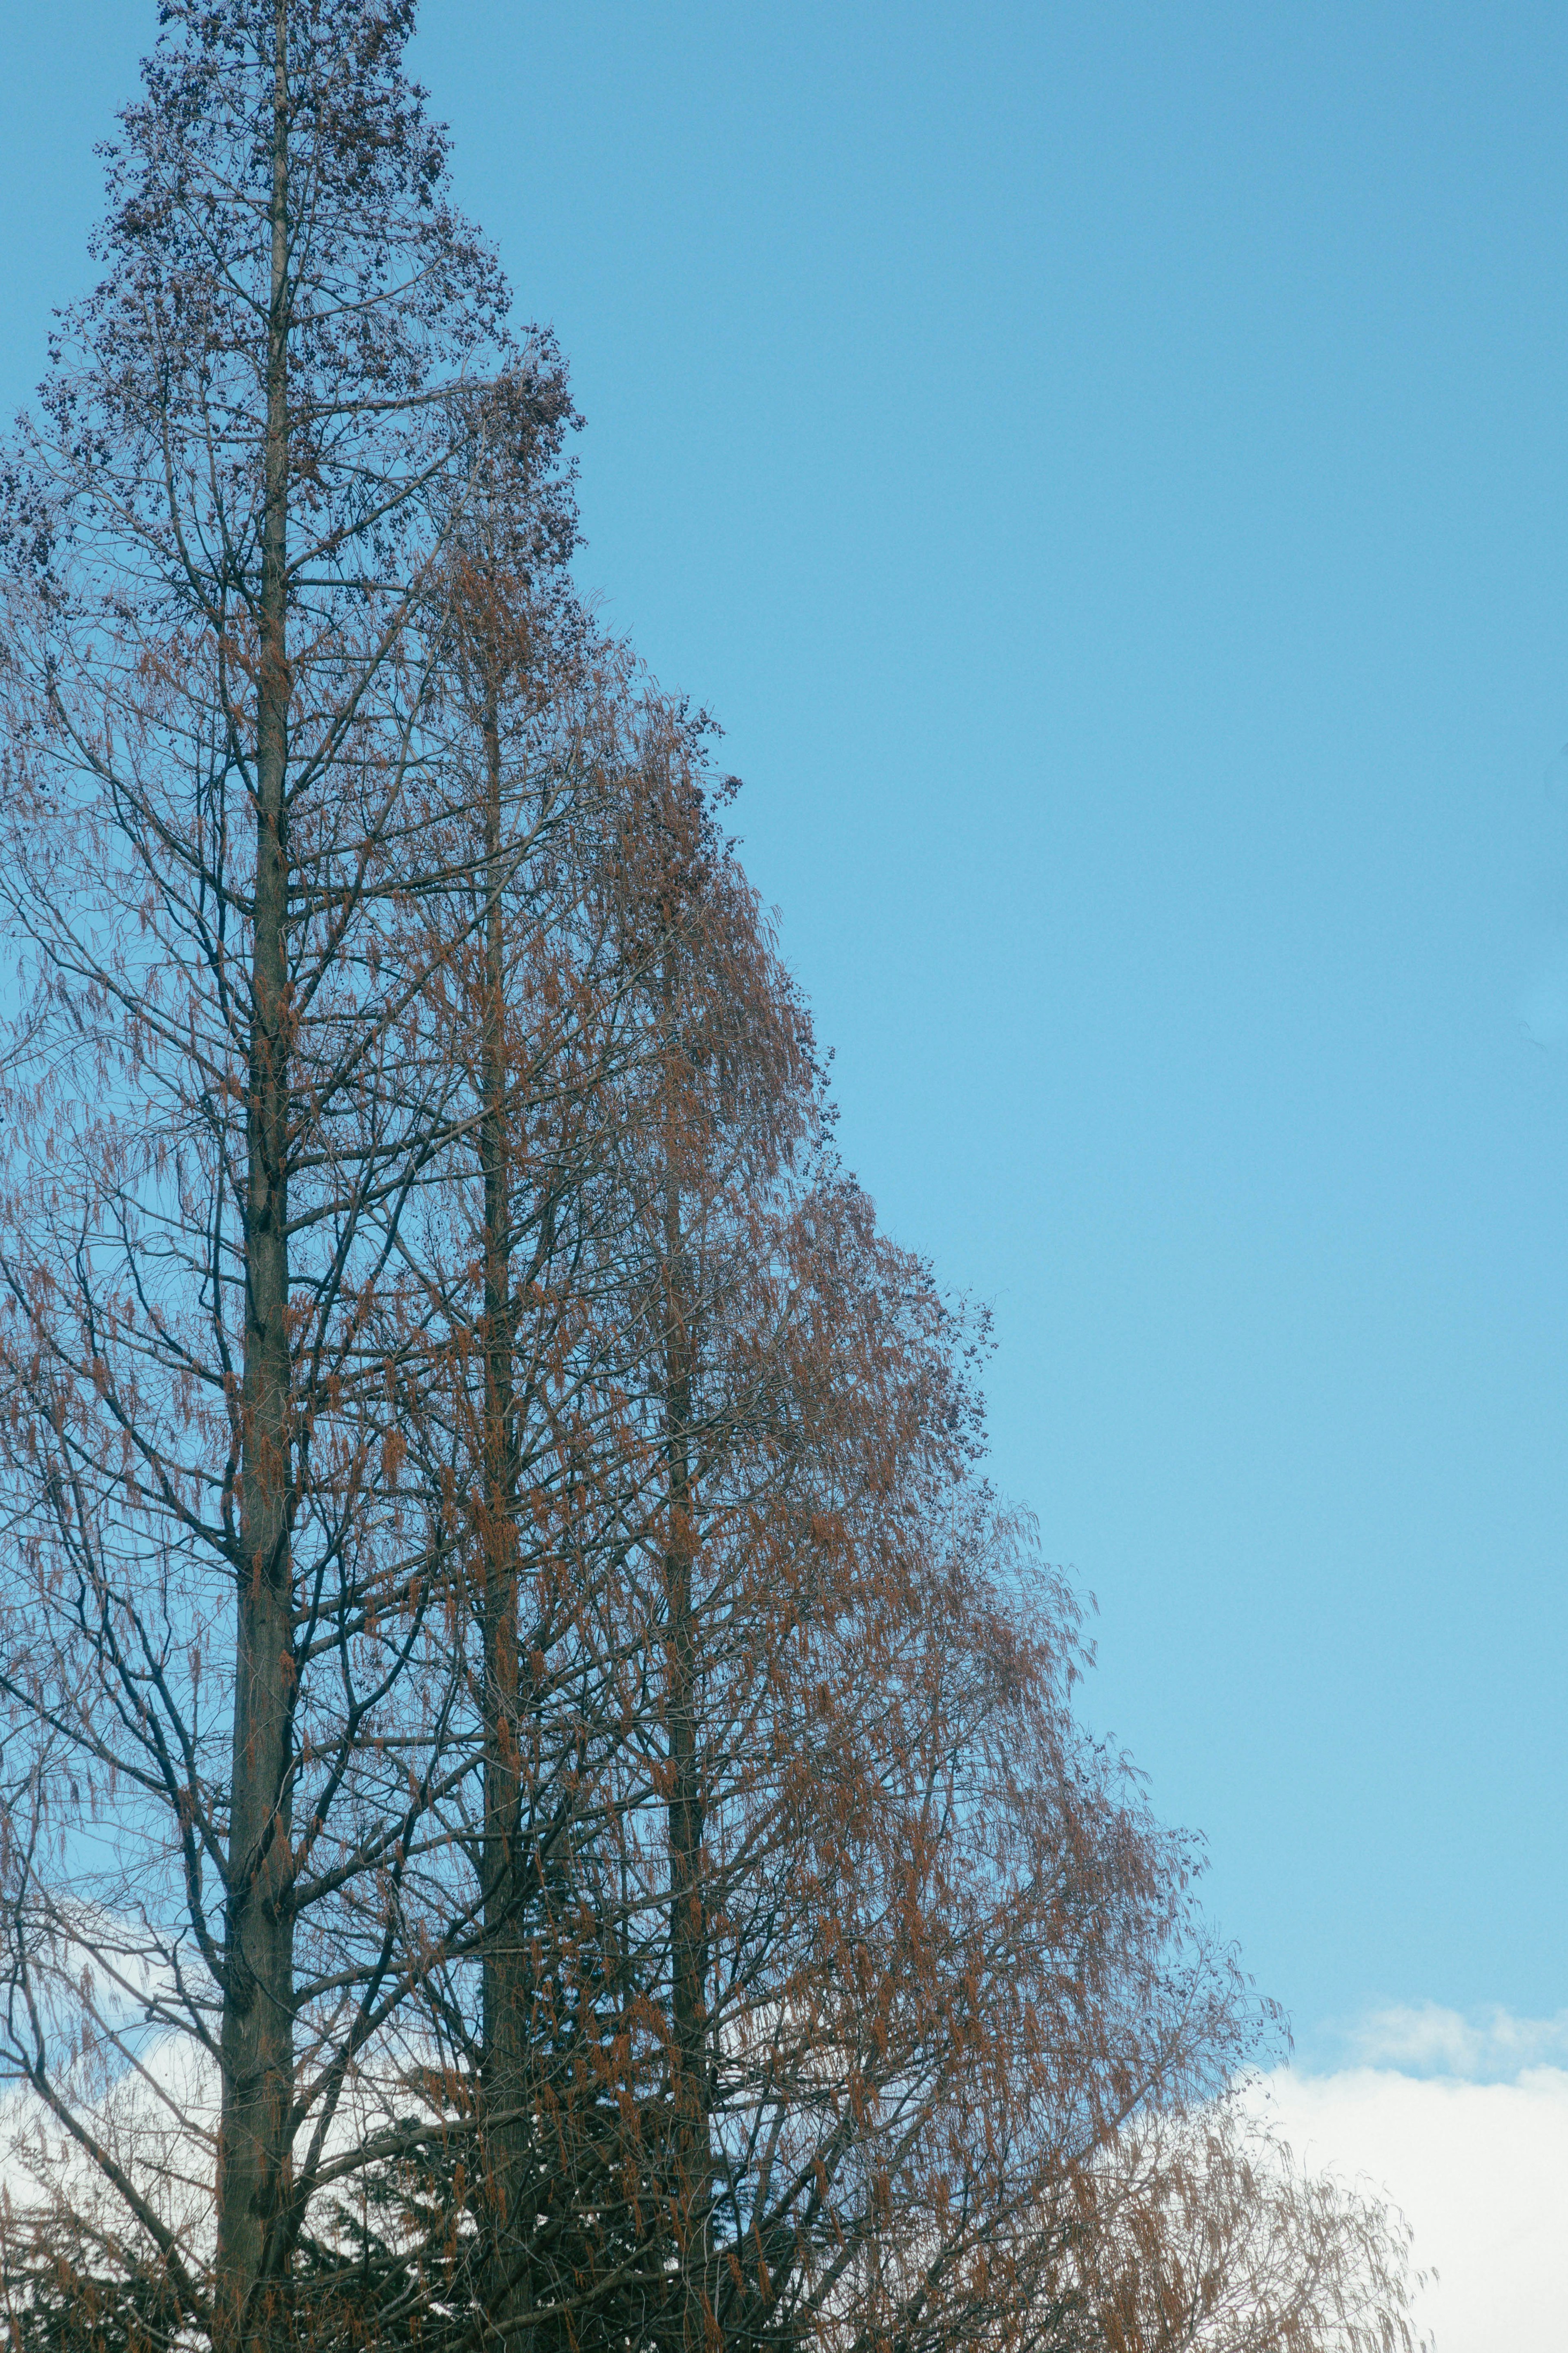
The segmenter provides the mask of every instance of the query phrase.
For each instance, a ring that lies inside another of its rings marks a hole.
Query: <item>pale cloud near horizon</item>
[[[1440,2353],[1568,2353],[1568,2065],[1545,2063],[1568,2057],[1568,2012],[1546,2020],[1521,2020],[1500,2009],[1469,2018],[1432,2003],[1369,2012],[1344,2038],[1362,2063],[1319,2075],[1289,2066],[1265,2079],[1259,2093],[1300,2159],[1391,2198],[1413,2228],[1415,2264],[1439,2276],[1423,2293],[1418,2315]]]

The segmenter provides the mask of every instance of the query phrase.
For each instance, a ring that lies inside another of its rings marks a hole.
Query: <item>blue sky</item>
[[[524,313],[554,322],[583,406],[584,575],[662,677],[715,708],[747,788],[737,822],[836,1060],[846,1149],[894,1230],[996,1307],[995,1472],[1100,1604],[1090,1714],[1147,1768],[1160,1810],[1209,1834],[1212,1907],[1317,2064],[1355,2056],[1353,2021],[1387,2004],[1553,2017],[1568,2002],[1568,16],[1546,5],[816,5],[426,4],[417,60],[456,135],[458,194],[500,245]],[[153,31],[152,5],[4,1],[0,401],[14,407],[40,371],[48,307],[83,287],[101,137]]]

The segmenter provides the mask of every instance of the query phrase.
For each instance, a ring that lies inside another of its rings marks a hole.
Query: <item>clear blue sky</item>
[[[726,723],[749,859],[837,1054],[846,1148],[894,1230],[996,1306],[995,1472],[1101,1604],[1091,1714],[1148,1768],[1160,1808],[1210,1835],[1213,1909],[1294,2017],[1306,2054],[1334,2055],[1331,2023],[1380,1999],[1555,2011],[1568,2000],[1568,14],[1529,5],[872,5],[426,0],[417,60],[456,135],[458,195],[500,243],[525,311],[557,326],[584,408],[584,574],[665,681],[710,702]],[[153,28],[152,0],[0,1],[10,70],[0,91],[1,398],[12,407],[39,372],[48,305],[83,287],[100,137]]]

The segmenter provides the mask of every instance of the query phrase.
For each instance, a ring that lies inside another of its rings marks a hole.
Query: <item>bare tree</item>
[[[28,1029],[11,1071],[1,1240],[7,1515],[26,1573],[8,1584],[3,1635],[6,1756],[23,1760],[5,1815],[6,2062],[92,2178],[98,2232],[130,2271],[156,2256],[185,2324],[241,2345],[276,2329],[311,2197],[357,2162],[365,2124],[339,2110],[395,2017],[433,1931],[409,1899],[459,1683],[434,1619],[447,1531],[438,1508],[402,1493],[395,1406],[419,1336],[405,1321],[397,1236],[456,1114],[450,1074],[420,1056],[416,1008],[472,923],[456,886],[475,866],[426,726],[451,616],[444,578],[480,453],[510,435],[518,468],[542,481],[572,415],[549,343],[509,343],[503,280],[446,197],[444,146],[401,62],[413,9],[396,0],[196,0],[173,6],[111,157],[103,284],[63,326],[38,422],[13,454],[5,509],[4,899],[26,960]],[[165,2162],[146,2172],[108,2093],[136,2075],[209,2153],[180,2200]],[[536,497],[533,512],[565,554],[571,509]],[[170,2038],[190,2052],[193,2079],[170,2092]]]
[[[625,934],[637,813],[626,780],[632,736],[647,704],[626,658],[515,565],[508,512],[463,554],[448,693],[452,756],[472,769],[483,842],[484,920],[431,1008],[434,1051],[466,1076],[473,1122],[455,1137],[421,1256],[432,1374],[409,1424],[425,1476],[456,1501],[479,1785],[452,1790],[453,1836],[473,1868],[466,1900],[456,1895],[448,1958],[478,1995],[478,2015],[455,1989],[437,2006],[477,2142],[479,2301],[498,2343],[520,2343],[600,2298],[583,2272],[584,2212],[604,2213],[605,2189],[586,2188],[581,2120],[568,2132],[558,2110],[583,2104],[561,2043],[564,1961],[581,1926],[553,1917],[596,1833],[595,1776],[626,1712],[626,1617],[605,1602],[626,1553],[626,1426],[618,1391],[627,1345],[614,1277],[628,1208],[612,1177],[626,1107],[626,1073],[647,1051],[634,1018],[637,976]]]
[[[1082,1739],[1069,1701],[1079,1662],[1070,1598],[984,1487],[967,1330],[834,1166],[807,1019],[717,822],[691,727],[641,706],[632,774],[602,783],[600,850],[618,871],[584,941],[619,944],[580,993],[553,961],[545,1002],[595,1007],[595,1052],[552,1079],[536,1008],[505,1050],[507,1176],[476,1195],[467,1327],[458,1284],[442,1291],[449,1329],[503,1337],[457,1350],[476,1373],[453,1451],[453,1486],[490,1496],[496,1459],[507,1476],[476,1543],[489,1757],[510,1722],[502,1849],[512,1882],[479,1860],[471,1905],[483,1966],[465,1992],[463,1954],[430,1982],[456,2094],[448,2149],[478,2152],[492,2254],[447,2303],[503,2341],[668,2345],[1102,2346],[1129,2235],[1156,2211],[1107,2197],[1131,2137],[1174,2148],[1249,2052],[1259,2019],[1192,1906],[1193,1852],[1155,1827],[1121,1767]],[[1320,2250],[1361,2312],[1397,2314],[1398,2263],[1335,2221]],[[1208,2176],[1215,2229],[1273,2229],[1262,2178]],[[476,1000],[512,1019],[536,989],[521,925]],[[495,1235],[532,1247],[498,1280]],[[543,1206],[564,1257],[547,1277]]]
[[[1132,2116],[1216,2087],[1247,2041],[1235,1972],[1202,1942],[1184,1891],[1191,1865],[1072,1730],[1066,1693],[1077,1665],[1069,1608],[977,1482],[978,1405],[961,1361],[963,1334],[919,1264],[881,1240],[862,1196],[833,1171],[809,1023],[702,790],[699,739],[671,716],[643,733],[628,866],[623,1045],[595,1189],[593,1265],[596,1362],[613,1372],[617,1408],[584,1485],[618,1499],[577,1595],[594,1597],[593,1689],[579,1688],[576,1836],[544,1936],[599,2029],[574,2055],[626,2120],[613,2158],[580,2138],[558,2092],[551,2103],[554,2171],[617,2252],[583,2284],[552,2271],[541,2317],[595,2313],[606,2334],[683,2347],[810,2337],[942,2345],[1006,2332],[1082,2220],[1074,2185]]]

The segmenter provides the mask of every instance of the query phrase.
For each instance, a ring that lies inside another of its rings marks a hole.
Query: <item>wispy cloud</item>
[[[1450,2075],[1478,2084],[1515,2081],[1526,2069],[1568,2065],[1568,2009],[1548,2018],[1520,2017],[1499,2005],[1468,2013],[1430,2002],[1376,2006],[1339,2030],[1338,2037],[1348,2056],[1362,2066],[1394,2069],[1416,2075]]]

